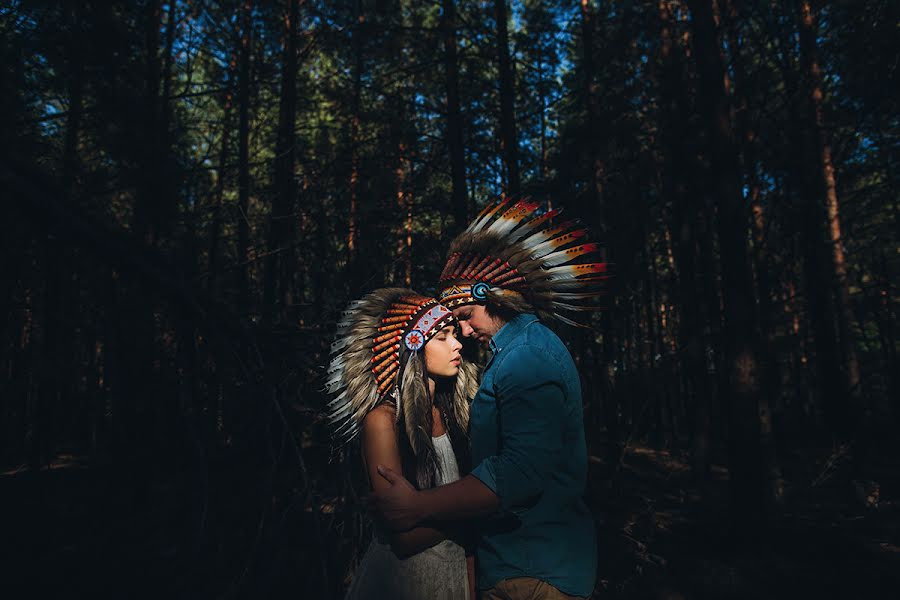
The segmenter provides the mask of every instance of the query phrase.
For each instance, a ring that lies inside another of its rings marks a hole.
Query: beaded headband
[[[372,352],[376,354],[372,359],[373,369],[378,385],[378,394],[381,395],[392,386],[401,370],[400,359],[400,341],[402,340],[407,349],[414,352],[419,350],[441,329],[440,325],[453,319],[452,312],[433,298],[418,296],[403,296],[390,305],[382,320],[382,324],[377,330],[380,335],[373,339]]]

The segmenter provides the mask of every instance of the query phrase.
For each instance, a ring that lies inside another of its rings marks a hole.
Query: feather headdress
[[[544,318],[553,318],[578,327],[578,322],[560,313],[595,311],[604,308],[600,303],[610,276],[607,262],[588,262],[601,252],[600,244],[587,240],[588,230],[577,220],[558,220],[560,211],[556,209],[540,212],[538,203],[508,198],[488,205],[451,244],[447,262],[441,274],[439,300],[449,308],[492,301],[498,304],[536,312]]]
[[[408,364],[438,331],[452,322],[453,316],[450,310],[435,299],[423,296],[409,289],[387,288],[377,290],[350,304],[342,313],[331,349],[331,357],[326,376],[325,389],[330,398],[327,409],[328,416],[335,428],[335,440],[340,443],[350,441],[358,432],[360,424],[369,411],[389,397],[395,401],[398,421],[403,421],[414,452],[430,443],[430,430],[426,443],[421,441],[417,428],[421,429],[422,417],[430,419],[431,403],[426,394],[404,394],[403,388],[412,376],[403,376]],[[461,366],[457,384],[464,379],[467,387],[476,388],[474,365],[468,365],[464,362]],[[455,414],[462,411],[466,423],[468,413],[467,404],[464,408],[452,407]]]

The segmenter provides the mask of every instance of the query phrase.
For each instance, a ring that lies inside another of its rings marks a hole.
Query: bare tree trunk
[[[729,463],[730,467],[730,502],[733,532],[739,539],[748,540],[767,523],[768,489],[765,480],[760,434],[760,350],[756,310],[753,302],[754,292],[747,245],[748,217],[741,191],[742,184],[737,149],[724,82],[725,67],[717,37],[712,0],[689,0],[694,36],[694,52],[699,74],[699,98],[709,136],[709,149],[714,191],[718,200],[718,222],[725,311],[725,344],[728,378],[730,409]]]
[[[586,213],[590,213],[598,209],[603,201],[603,192],[605,173],[605,165],[600,153],[598,142],[602,137],[599,129],[601,125],[601,117],[599,113],[599,88],[595,74],[594,45],[594,20],[592,0],[581,0],[582,30],[582,67],[584,74],[584,91],[586,106],[587,128],[590,170],[588,174],[590,182],[588,189]]]
[[[348,216],[347,241],[347,258],[349,271],[352,275],[356,269],[358,249],[358,221],[360,178],[360,139],[362,79],[363,61],[363,39],[366,20],[361,0],[357,0],[355,9],[356,15],[356,24],[352,35],[354,51],[353,86],[351,105],[350,138],[350,155],[351,159],[349,183],[350,202]]]
[[[166,40],[162,78],[163,87],[161,101],[161,125],[160,129],[168,139],[169,131],[171,116],[171,111],[169,105],[173,80],[172,75],[174,60],[174,43],[178,22],[176,8],[177,10],[177,2],[170,2],[167,18],[166,31]]]
[[[159,29],[161,21],[161,0],[150,0],[147,5],[145,17],[145,81],[142,121],[144,140],[142,140],[139,152],[141,157],[137,178],[139,182],[138,199],[135,208],[135,229],[151,247],[156,244],[166,204],[171,199],[163,197],[164,189],[164,175],[161,171],[165,152],[166,135],[159,129],[162,124],[160,91],[161,71],[159,52]]]
[[[451,205],[455,221],[454,232],[462,231],[468,220],[468,197],[466,180],[465,147],[459,90],[456,30],[456,16],[454,0],[442,0],[443,12],[441,22],[444,44],[445,83],[447,99],[447,124],[446,135],[450,161],[452,186]]]
[[[638,349],[637,354],[640,362],[639,371],[643,373],[641,380],[643,390],[644,402],[649,403],[653,411],[653,420],[649,426],[650,442],[656,449],[668,447],[668,434],[665,424],[665,408],[662,399],[664,392],[658,382],[657,357],[662,353],[664,329],[660,317],[660,312],[665,310],[664,305],[659,300],[659,295],[655,283],[659,280],[650,239],[644,224],[650,220],[647,211],[637,217],[641,223],[641,236],[643,240],[641,245],[642,261],[644,265],[643,289],[644,309],[646,325],[640,329],[647,332],[646,340]]]
[[[197,372],[198,363],[197,340],[197,330],[192,318],[186,315],[179,314],[174,317],[177,337],[176,348],[176,361],[177,401],[172,404],[172,414],[167,415],[167,433],[170,438],[180,430],[178,419],[182,416],[192,416],[197,409],[196,403],[200,400]],[[180,264],[185,281],[192,281],[196,274],[196,234],[193,208],[188,207],[184,237],[181,250]],[[177,443],[177,437],[170,441]],[[168,447],[176,447],[174,443]]]
[[[494,0],[494,8],[497,30],[498,70],[500,90],[500,121],[502,154],[507,176],[507,194],[514,196],[518,195],[520,191],[520,181],[518,159],[518,144],[516,128],[515,107],[515,93],[514,72],[509,53],[508,16],[506,0]]]
[[[809,0],[801,2],[800,47],[808,103],[810,166],[817,171],[810,179],[818,198],[809,198],[817,204],[816,212],[820,213],[823,200],[826,209],[827,221],[826,231],[831,251],[830,264],[825,268],[829,272],[827,278],[832,280],[835,291],[834,315],[838,328],[838,342],[840,350],[840,370],[843,380],[843,395],[847,405],[838,410],[835,422],[844,438],[855,434],[862,407],[862,393],[860,383],[860,373],[853,332],[851,328],[852,318],[848,276],[840,223],[839,206],[831,151],[824,119],[822,77],[816,49],[817,17]]]
[[[900,424],[900,362],[896,348],[894,328],[894,316],[892,306],[892,289],[887,257],[883,247],[880,256],[879,272],[878,311],[883,313],[881,329],[883,341],[884,367],[888,372],[888,397],[894,399],[891,403],[891,407],[895,420]]]
[[[598,91],[594,74],[593,11],[590,0],[581,0],[582,26],[582,62],[588,118],[590,165],[590,181],[587,198],[580,206],[580,215],[597,228],[602,238],[612,247],[613,240],[607,239],[608,223],[607,219],[611,216],[603,204],[602,187],[605,168],[595,138],[596,130],[599,124]],[[614,376],[615,350],[614,344],[615,334],[610,311],[604,311],[600,316],[600,328],[603,340],[602,359],[606,365],[601,371],[601,388],[604,396],[605,416],[610,437],[610,461],[615,460],[614,465],[618,465],[621,446],[620,434],[618,424],[619,396],[616,392],[616,384]]]
[[[297,47],[299,11],[299,0],[288,0],[288,10],[285,16],[285,23],[279,115],[276,145],[275,169],[275,198],[270,220],[264,291],[263,314],[267,322],[271,322],[278,303],[277,320],[283,324],[288,322],[288,310],[292,302],[293,234],[296,188],[294,177],[295,157],[295,127],[297,98],[296,77],[298,58]]]
[[[544,80],[543,60],[539,58],[538,65],[538,72],[539,76],[538,83],[538,91],[540,112],[539,123],[539,138],[540,142],[539,149],[539,173],[542,182],[546,181],[548,177],[548,155],[547,132],[547,101],[544,86],[545,78]]]
[[[412,275],[413,271],[412,252],[412,157],[416,141],[416,130],[407,107],[414,97],[414,91],[407,81],[399,81],[394,90],[394,108],[391,112],[389,127],[389,145],[395,149],[394,159],[390,166],[394,175],[394,191],[396,205],[385,207],[385,214],[391,215],[390,222],[394,224],[384,235],[394,237],[395,250],[392,259],[393,266],[389,275],[392,280],[400,281],[409,288],[412,284]],[[401,41],[398,52],[406,54]]]
[[[154,442],[153,435],[158,432],[154,420],[165,410],[152,397],[152,382],[159,380],[159,367],[163,361],[157,361],[157,337],[158,323],[155,317],[157,299],[134,283],[122,284],[121,297],[112,307],[113,320],[119,327],[113,334],[130,343],[129,351],[117,357],[119,392],[116,406],[114,443],[117,447],[117,458],[124,459],[130,451]],[[144,73],[141,103],[141,116],[138,126],[141,139],[135,141],[134,154],[136,158],[134,176],[136,191],[132,229],[145,246],[155,249],[171,224],[175,206],[174,188],[166,169],[170,163],[168,137],[162,129],[161,67],[159,43],[162,12],[160,0],[150,0],[146,5],[142,23],[144,34]]]
[[[734,96],[737,102],[737,125],[742,143],[744,162],[752,216],[751,225],[753,244],[752,261],[755,273],[761,340],[765,350],[762,356],[762,376],[759,412],[760,418],[760,438],[767,483],[770,488],[766,496],[778,506],[782,502],[784,493],[784,481],[776,459],[772,407],[780,391],[779,383],[773,299],[774,293],[770,267],[771,263],[766,234],[767,227],[766,218],[759,198],[761,185],[756,175],[756,133],[750,121],[748,113],[746,73],[739,38],[735,29],[743,20],[734,2],[727,0],[725,5],[728,12],[728,42],[731,52],[734,77]]]
[[[35,317],[42,324],[35,329],[41,334],[35,337],[40,354],[34,396],[36,404],[35,417],[36,428],[35,447],[40,463],[54,455],[59,424],[71,420],[67,412],[72,410],[70,392],[75,377],[76,333],[70,330],[67,322],[77,314],[76,302],[79,297],[73,281],[74,260],[73,251],[56,236],[51,234],[44,237],[41,242],[42,252],[40,265],[43,282],[41,301],[36,308]],[[84,70],[82,56],[77,37],[73,36],[69,44],[66,82],[69,98],[61,170],[63,201],[70,205],[77,202],[76,182],[79,169],[78,145],[83,111]],[[66,18],[73,31],[78,31],[80,10],[77,6],[66,10]]]
[[[250,242],[249,201],[250,188],[249,155],[250,66],[252,49],[252,20],[253,0],[245,0],[242,9],[242,28],[240,42],[238,88],[238,215],[237,277],[238,295],[238,313],[243,318],[247,318],[250,312],[249,248]]]
[[[679,278],[678,286],[681,318],[678,335],[684,356],[685,373],[692,416],[691,441],[691,466],[694,477],[702,481],[708,477],[711,460],[710,420],[711,392],[707,372],[700,297],[698,293],[696,254],[697,243],[696,218],[700,208],[696,203],[697,195],[688,193],[684,178],[690,177],[691,167],[687,162],[690,150],[686,147],[688,134],[681,118],[687,108],[682,89],[682,55],[674,37],[674,21],[667,0],[660,0],[658,7],[660,21],[661,103],[662,119],[661,132],[665,154],[663,159],[662,186],[664,197],[671,199],[672,207],[673,251]]]
[[[395,178],[397,202],[397,216],[402,216],[403,224],[397,236],[397,254],[401,268],[402,279],[405,286],[409,288],[412,284],[412,195],[408,188],[407,180],[411,165],[408,154],[410,150],[404,141],[400,141],[398,145],[398,156],[395,171]]]
[[[218,286],[219,266],[219,244],[221,232],[224,192],[227,176],[232,120],[231,113],[232,109],[233,93],[230,88],[226,93],[222,116],[222,127],[214,196],[214,204],[209,241],[207,276],[207,290],[211,298],[215,298]],[[230,76],[228,82],[229,88],[234,84],[234,69],[230,69]]]

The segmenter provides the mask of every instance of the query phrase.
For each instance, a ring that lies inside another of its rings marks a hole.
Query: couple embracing
[[[398,288],[380,289],[351,304],[341,317],[328,370],[329,411],[341,442],[361,434],[362,450],[372,487],[371,506],[379,524],[376,535],[354,575],[347,598],[452,599],[481,599],[560,599],[589,597],[594,589],[597,556],[593,520],[583,500],[587,466],[579,375],[566,346],[538,317],[576,324],[562,313],[597,310],[607,276],[606,263],[585,262],[599,250],[577,221],[559,221],[557,210],[542,211],[532,202],[505,200],[488,206],[453,242],[440,280],[437,300]],[[479,367],[461,357],[460,337],[474,338],[491,351],[479,378]]]

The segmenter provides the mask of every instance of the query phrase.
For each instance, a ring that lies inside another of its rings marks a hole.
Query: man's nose
[[[460,321],[460,325],[461,331],[463,337],[471,337],[474,331],[471,326],[465,321]]]

